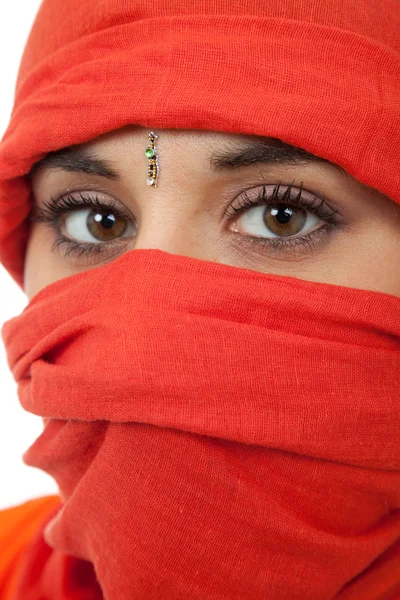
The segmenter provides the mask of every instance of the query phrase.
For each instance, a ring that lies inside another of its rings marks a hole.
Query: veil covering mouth
[[[12,600],[132,599],[255,600],[275,599],[309,600],[396,600],[400,595],[400,344],[400,299],[387,294],[267,274],[153,250],[134,250],[105,265],[53,282],[34,296],[21,314],[3,325],[2,334],[23,409],[47,419],[43,432],[23,456],[25,462],[54,476],[62,499],[45,520],[25,551],[23,569]],[[399,8],[396,0],[308,1],[185,1],[43,0],[22,59],[11,120],[0,146],[0,260],[21,286],[32,196],[27,173],[47,152],[87,141],[131,123],[152,129],[196,129],[276,137],[339,164],[356,179],[400,203]]]

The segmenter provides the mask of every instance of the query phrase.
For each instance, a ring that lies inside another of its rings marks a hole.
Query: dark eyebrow
[[[339,170],[342,175],[348,176],[347,172],[337,164],[309,152],[301,148],[286,143],[278,138],[264,137],[259,137],[242,143],[232,143],[224,150],[213,152],[209,157],[209,163],[212,171],[219,172],[226,170],[233,170],[257,164],[289,164],[301,166],[311,162],[324,162]],[[94,152],[77,146],[70,146],[57,151],[50,152],[33,166],[30,172],[30,176],[40,167],[56,168],[72,172],[82,172],[99,176],[114,180],[118,180],[121,176],[111,161],[97,157]]]
[[[286,143],[278,138],[265,137],[261,137],[254,140],[251,140],[243,145],[234,143],[228,150],[215,153],[210,156],[210,166],[213,171],[232,170],[255,164],[289,164],[301,166],[311,162],[319,162],[326,163],[337,169],[343,175],[348,176],[348,174],[343,168],[329,160],[313,154],[301,148]]]
[[[119,179],[120,175],[113,165],[111,161],[101,158],[101,159],[92,152],[77,146],[70,146],[57,151],[50,152],[42,159],[33,165],[29,175],[31,175],[41,167],[56,168],[71,172],[82,172],[99,176],[114,180]]]

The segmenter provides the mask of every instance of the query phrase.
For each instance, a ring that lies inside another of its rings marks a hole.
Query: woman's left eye
[[[229,230],[239,234],[237,242],[243,245],[257,245],[267,251],[272,249],[275,254],[279,252],[291,252],[304,249],[310,251],[316,244],[320,244],[329,232],[343,224],[340,209],[332,209],[322,197],[318,197],[302,189],[293,189],[293,184],[282,188],[281,184],[271,185],[265,185],[257,190],[248,190],[240,198],[237,206],[231,205],[225,213],[233,217],[233,223]]]
[[[319,217],[298,207],[281,205],[282,206],[256,206],[247,210],[234,224],[232,230],[242,234],[273,239],[283,237],[295,236],[301,233],[310,233],[311,228],[322,221]]]

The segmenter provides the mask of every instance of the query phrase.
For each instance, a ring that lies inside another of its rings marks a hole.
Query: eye
[[[260,188],[254,188],[246,191],[229,206],[225,212],[231,222],[229,230],[239,234],[235,242],[241,244],[244,248],[256,247],[272,253],[275,257],[281,253],[288,253],[298,254],[303,251],[308,252],[318,247],[322,248],[331,233],[345,226],[341,208],[334,208],[321,196],[316,196],[304,189],[302,182],[299,188],[293,188],[293,183],[285,187],[279,183],[275,185],[264,185]]]
[[[63,235],[78,242],[95,243],[109,242],[118,238],[134,236],[136,232],[134,223],[128,221],[127,219],[110,209],[85,208],[85,209],[76,210],[68,214],[64,215],[63,221],[60,226],[60,230]]]
[[[321,223],[321,219],[308,211],[297,207],[281,204],[282,205],[262,206],[256,206],[245,211],[233,225],[232,230],[242,234],[266,238],[276,238],[294,236],[311,232],[315,226]]]

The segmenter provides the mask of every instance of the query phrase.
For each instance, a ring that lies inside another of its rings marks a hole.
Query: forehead
[[[289,144],[277,138],[207,131],[187,130],[157,130],[158,140],[166,148],[169,143],[171,151],[175,153],[178,161],[189,154],[201,153],[206,155],[208,167],[214,172],[233,170],[256,164],[281,164],[301,165],[324,162],[333,166],[343,174],[348,175],[341,167],[304,149]],[[119,155],[134,148],[137,152],[138,146],[144,150],[147,145],[149,130],[140,127],[126,127],[103,135],[86,143],[57,150],[49,153],[32,167],[31,174],[44,167],[62,169],[66,171],[91,173],[114,179],[118,178],[118,172],[113,166]]]

